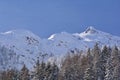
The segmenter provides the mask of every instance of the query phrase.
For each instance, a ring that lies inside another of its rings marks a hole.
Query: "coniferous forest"
[[[100,48],[97,43],[92,50],[90,47],[86,52],[82,51],[77,53],[72,52],[67,54],[62,60],[61,63],[61,65],[59,65],[55,62],[53,63],[41,61],[38,59],[34,66],[34,70],[32,71],[27,68],[24,64],[21,70],[9,69],[5,71],[1,71],[0,74],[0,80],[120,80],[120,51],[117,46],[111,47],[104,46],[103,48]]]

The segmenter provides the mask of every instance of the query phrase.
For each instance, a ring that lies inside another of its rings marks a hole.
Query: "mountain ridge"
[[[100,30],[95,29],[95,28],[90,26],[83,32],[79,33],[75,33],[71,34],[66,32],[57,33],[52,35],[48,38],[47,39],[43,39],[36,35],[30,31],[26,30],[14,30],[3,33],[0,33],[0,48],[3,49],[4,49],[4,47],[8,49],[7,52],[0,52],[1,53],[0,56],[1,54],[0,60],[3,62],[0,62],[0,69],[3,69],[3,64],[5,69],[12,67],[12,68],[16,66],[13,66],[13,63],[12,61],[16,60],[18,61],[14,62],[15,65],[19,66],[18,69],[20,69],[23,64],[26,64],[29,69],[32,69],[34,64],[37,60],[37,57],[47,54],[47,58],[50,62],[54,57],[52,57],[54,56],[57,58],[63,57],[66,53],[72,50],[76,50],[77,49],[78,51],[82,50],[86,50],[90,47],[91,48],[93,47],[95,43],[100,43],[98,44],[102,47],[103,45],[112,46],[116,46],[120,47],[120,37],[114,36],[108,33],[100,31]],[[8,57],[12,54],[14,59]],[[10,51],[8,50],[13,51],[13,55]],[[5,61],[4,61],[5,59],[4,58],[8,59]],[[51,57],[51,54],[54,55]],[[5,54],[7,55],[4,55]],[[6,66],[8,67],[5,67]]]

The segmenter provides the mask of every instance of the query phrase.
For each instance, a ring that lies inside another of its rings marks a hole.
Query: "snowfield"
[[[44,59],[48,60],[52,60],[53,58],[54,57],[59,58],[63,57],[66,53],[72,50],[72,51],[77,50],[86,50],[90,47],[91,48],[93,47],[95,43],[100,43],[98,44],[102,47],[103,45],[112,46],[116,46],[120,47],[120,37],[115,36],[105,32],[100,31],[92,27],[88,27],[84,32],[80,33],[75,33],[71,34],[66,32],[57,33],[52,35],[47,39],[43,39],[31,32],[27,30],[14,30],[2,33],[0,33],[0,70],[11,68],[21,69],[24,63],[30,69],[34,68],[33,67],[33,66],[38,58],[41,59],[45,56],[48,56]]]

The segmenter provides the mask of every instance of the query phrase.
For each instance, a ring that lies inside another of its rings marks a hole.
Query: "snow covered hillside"
[[[37,58],[41,56],[43,56],[42,57],[46,55],[47,57],[51,57],[53,55],[56,57],[60,57],[64,56],[67,52],[76,50],[80,51],[81,50],[85,50],[89,48],[89,47],[93,47],[93,46],[96,42],[99,43],[100,46],[106,45],[111,46],[118,45],[116,46],[120,47],[120,37],[114,36],[108,33],[97,30],[96,29],[92,27],[88,27],[84,32],[80,33],[76,33],[72,34],[65,32],[63,32],[51,35],[48,39],[42,39],[36,35],[29,31],[25,30],[15,30],[2,33],[0,33],[0,69],[15,68],[20,69],[24,63],[29,68],[33,68],[34,63],[35,63]]]

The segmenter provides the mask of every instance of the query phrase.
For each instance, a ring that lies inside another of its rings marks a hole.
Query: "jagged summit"
[[[73,36],[77,36],[88,35],[93,34],[101,32],[100,31],[96,29],[92,26],[88,27],[87,28],[84,32],[80,33],[75,33],[71,34],[71,33],[64,32],[53,34],[48,38],[48,40],[52,40],[60,38],[61,39],[68,37],[68,38]]]
[[[83,32],[93,34],[94,33],[98,33],[98,30],[96,29],[92,26],[89,27]]]

